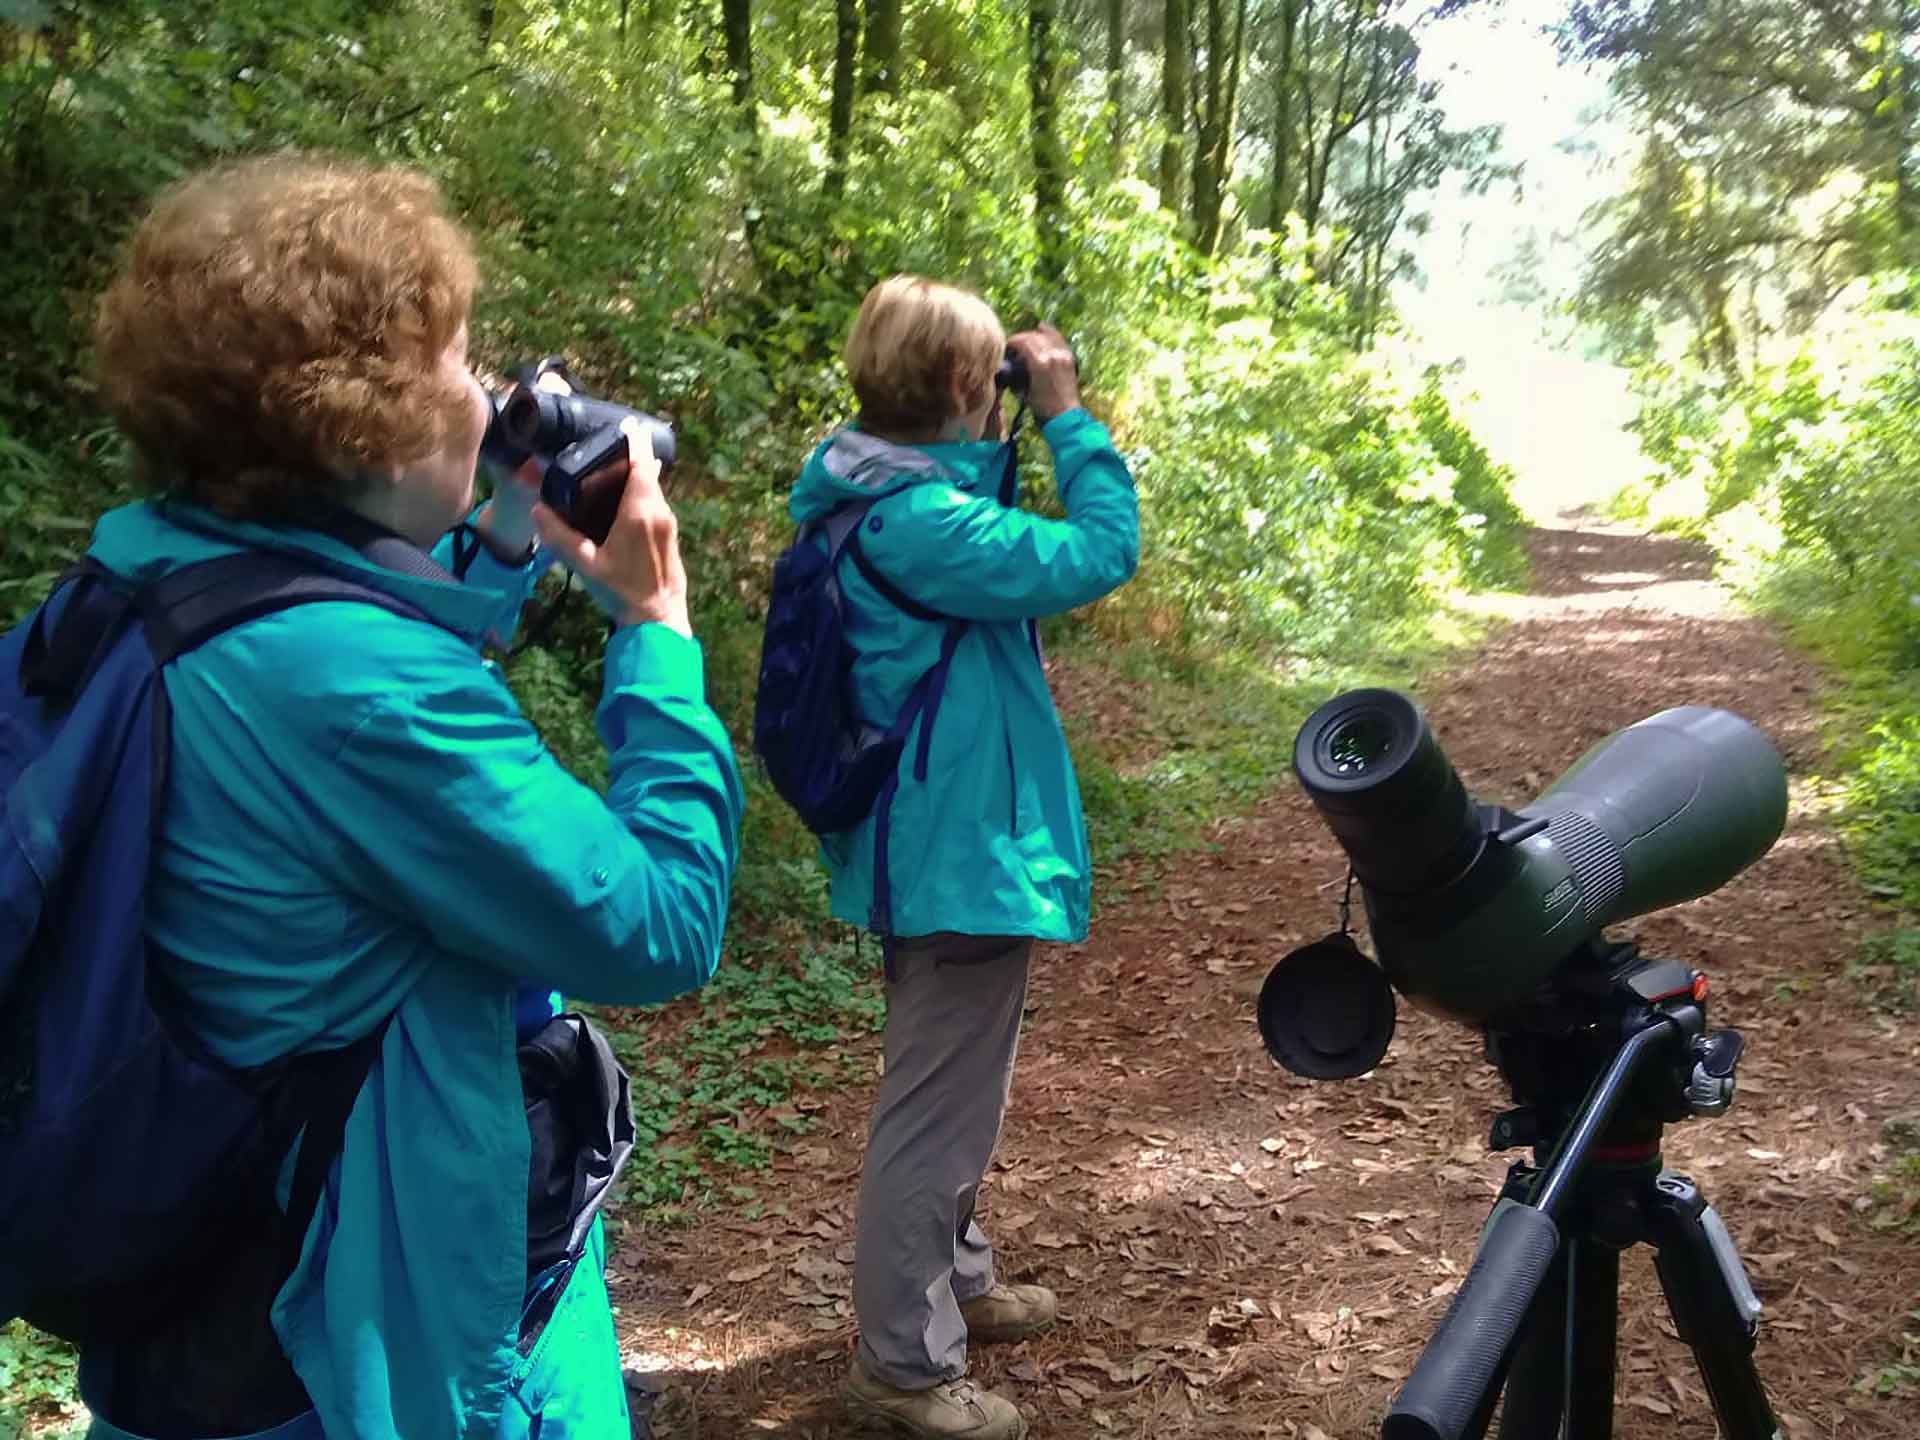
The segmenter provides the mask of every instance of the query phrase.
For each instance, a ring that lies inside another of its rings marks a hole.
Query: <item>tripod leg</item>
[[[1684,1178],[1667,1172],[1658,1179],[1649,1209],[1657,1269],[1680,1338],[1692,1348],[1713,1404],[1724,1440],[1778,1440],[1779,1430],[1752,1358],[1758,1329],[1759,1306],[1727,1232],[1696,1186]]]
[[[1571,1320],[1565,1432],[1566,1440],[1611,1440],[1615,1390],[1620,1252],[1592,1238],[1577,1235],[1570,1240],[1571,1259],[1569,1309]]]

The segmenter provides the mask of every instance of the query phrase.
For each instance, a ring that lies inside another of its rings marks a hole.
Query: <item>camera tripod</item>
[[[1504,1389],[1500,1440],[1607,1440],[1612,1434],[1621,1252],[1636,1244],[1650,1244],[1674,1326],[1697,1360],[1724,1440],[1777,1440],[1780,1433],[1753,1361],[1760,1306],[1726,1228],[1694,1183],[1661,1167],[1660,1138],[1666,1124],[1697,1115],[1720,1115],[1731,1103],[1742,1040],[1737,1031],[1706,1029],[1706,978],[1680,964],[1643,960],[1632,947],[1593,941],[1564,967],[1548,996],[1488,1032],[1488,1057],[1509,1081],[1518,1107],[1495,1120],[1491,1144],[1496,1151],[1532,1145],[1537,1164],[1515,1163],[1491,1215],[1469,1274],[1382,1425],[1382,1440],[1481,1440]]]

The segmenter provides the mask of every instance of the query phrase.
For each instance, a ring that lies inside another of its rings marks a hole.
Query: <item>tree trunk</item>
[[[1917,90],[1914,65],[1905,58],[1913,54],[1913,42],[1920,29],[1920,8],[1910,3],[1898,5],[1892,41],[1898,62],[1881,66],[1881,102],[1874,113],[1888,134],[1893,201],[1895,264],[1912,265],[1915,260],[1916,242],[1920,242],[1920,186],[1916,185],[1914,150]]]
[[[1225,190],[1230,178],[1240,70],[1243,61],[1247,0],[1237,0],[1232,39],[1227,36],[1226,0],[1207,0],[1207,61],[1199,138],[1195,153],[1192,218],[1196,244],[1203,254],[1212,254],[1217,247]]]
[[[1377,280],[1374,271],[1376,247],[1381,241],[1385,215],[1385,143],[1380,105],[1375,101],[1367,120],[1365,166],[1362,194],[1364,207],[1354,222],[1361,239],[1361,272],[1355,303],[1355,347],[1365,349],[1373,334]],[[1372,90],[1378,95],[1383,62],[1383,49],[1380,32],[1375,30],[1373,40]]]
[[[1291,208],[1291,161],[1294,142],[1294,42],[1302,7],[1299,0],[1281,0],[1281,30],[1279,62],[1275,71],[1275,110],[1272,144],[1268,229],[1278,232]]]
[[[1186,0],[1165,0],[1164,14],[1162,113],[1165,132],[1159,168],[1159,185],[1162,208],[1178,214],[1182,207],[1182,179],[1185,168],[1185,150],[1190,74],[1190,58],[1188,50],[1188,14]]]
[[[1216,135],[1219,125],[1224,89],[1223,68],[1226,62],[1224,0],[1205,0],[1206,58],[1205,68],[1196,78],[1198,124],[1192,164],[1190,222],[1198,248],[1204,253],[1212,253],[1207,234],[1210,218],[1217,212],[1219,176],[1215,167]]]
[[[484,51],[491,45],[496,21],[496,0],[480,0],[476,15],[480,48]]]
[[[850,148],[860,27],[857,0],[836,0],[836,45],[830,117],[829,166],[825,181],[825,193],[836,199],[843,193]]]
[[[1065,162],[1057,132],[1054,39],[1057,0],[1029,0],[1029,74],[1031,130],[1035,169],[1035,216],[1039,276],[1044,284],[1057,287],[1064,279],[1066,218],[1065,187]]]
[[[1360,22],[1364,14],[1371,12],[1372,0],[1348,0],[1349,10],[1333,97],[1326,114],[1326,128],[1318,157],[1309,156],[1308,190],[1305,217],[1310,231],[1318,225],[1330,176],[1332,156],[1340,140],[1352,131],[1358,119],[1345,113],[1348,102],[1348,86]]]
[[[902,27],[902,0],[865,0],[864,68],[861,85],[862,93],[897,93],[899,56]]]
[[[1108,0],[1107,19],[1106,91],[1109,114],[1109,142],[1116,174],[1120,167],[1124,148],[1125,56],[1125,0]]]
[[[757,185],[760,157],[760,141],[752,80],[752,0],[721,0],[727,62],[733,78],[732,95],[737,122],[742,132],[740,167],[745,208],[743,222],[748,247],[758,263],[760,244],[760,226],[754,194]]]
[[[733,80],[732,95],[735,106],[741,111],[741,119],[749,131],[757,128],[753,102],[751,41],[752,37],[751,0],[722,0],[723,22],[727,61]]]

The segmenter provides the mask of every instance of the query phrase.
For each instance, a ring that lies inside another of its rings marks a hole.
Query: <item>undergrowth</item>
[[[1881,912],[1884,923],[1859,938],[1848,966],[1872,1006],[1892,1012],[1910,1011],[1920,1004],[1920,678],[1884,640],[1884,618],[1866,612],[1871,603],[1850,592],[1822,555],[1801,553],[1782,556],[1757,581],[1750,592],[1762,610],[1783,623],[1796,643],[1821,659],[1830,679],[1823,696],[1829,765],[1842,785],[1837,828],[1863,889]]]
[[[14,1319],[0,1326],[0,1440],[16,1440],[30,1434],[34,1440],[80,1440],[87,1428],[76,1392],[73,1351],[65,1343],[37,1333],[22,1322]]]

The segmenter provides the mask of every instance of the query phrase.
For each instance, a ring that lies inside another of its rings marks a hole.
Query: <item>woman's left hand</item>
[[[538,457],[530,457],[510,476],[496,484],[493,497],[475,518],[474,524],[495,551],[502,554],[517,554],[526,550],[536,538],[532,512],[541,495],[543,463]]]

